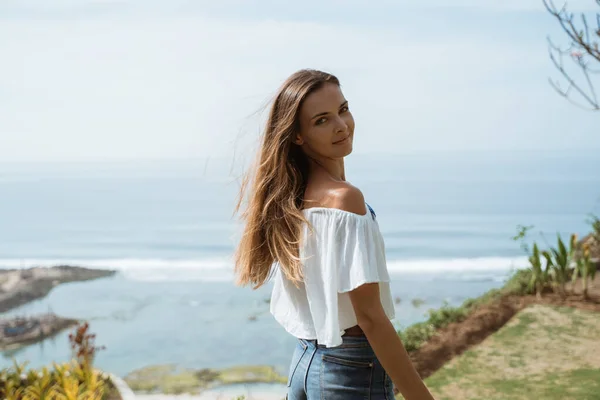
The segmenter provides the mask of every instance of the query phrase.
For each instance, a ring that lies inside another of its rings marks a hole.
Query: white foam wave
[[[230,268],[232,264],[230,258],[222,258],[192,259],[154,259],[132,258],[106,259],[4,259],[0,259],[0,268],[28,268],[36,266],[74,265],[89,268],[118,270],[141,269],[157,269],[168,268],[197,270],[216,269],[223,269]]]
[[[388,269],[390,273],[418,273],[416,274],[429,273],[454,272],[456,273],[465,272],[507,272],[515,268],[522,268],[528,266],[528,261],[526,257],[478,257],[474,258],[435,259],[398,260],[388,261]]]
[[[154,282],[169,281],[233,281],[233,272],[231,258],[183,259],[154,259],[132,258],[120,258],[118,259],[98,259],[94,260],[84,259],[0,259],[0,268],[27,268],[37,266],[45,266],[68,265],[79,266],[88,268],[117,270],[127,279],[138,281]]]
[[[0,268],[26,268],[37,266],[74,265],[91,268],[119,270],[124,277],[131,280],[152,282],[171,281],[218,281],[222,282],[234,280],[232,258],[224,257],[222,258],[192,259],[155,259],[129,258],[88,260],[84,259],[0,259]],[[388,260],[388,269],[391,275],[416,274],[429,274],[433,275],[450,273],[462,280],[481,280],[483,275],[487,279],[502,280],[511,269],[527,267],[527,259],[523,257],[481,257],[479,258],[428,259]]]

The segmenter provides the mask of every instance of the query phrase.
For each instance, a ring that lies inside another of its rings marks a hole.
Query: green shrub
[[[54,363],[52,369],[44,368],[26,370],[26,363],[18,364],[15,360],[12,367],[0,370],[0,398],[8,400],[105,400],[109,394],[110,384],[107,377],[93,368],[92,361],[95,353],[99,348],[93,346],[94,336],[88,333],[88,325],[84,324],[77,327],[75,334],[69,336],[75,357],[71,362],[62,364]]]
[[[430,324],[427,321],[414,324],[403,330],[397,331],[407,351],[411,352],[418,349],[425,341],[432,337],[435,332],[435,328]]]
[[[532,272],[530,269],[523,269],[521,270],[516,270],[501,289],[498,290],[498,295],[526,295],[534,293],[529,284],[531,280]]]
[[[455,322],[459,322],[465,319],[468,314],[468,310],[463,307],[451,307],[446,301],[443,306],[436,310],[431,308],[428,312],[429,316],[428,322],[436,329],[440,329],[446,326],[450,323]]]

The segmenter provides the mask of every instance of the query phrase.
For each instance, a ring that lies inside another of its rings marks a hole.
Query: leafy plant
[[[590,217],[589,222],[591,226],[593,231],[593,235],[594,235],[597,241],[600,241],[600,219],[598,216],[591,214]]]
[[[590,254],[589,244],[585,244],[583,251],[583,256],[577,259],[575,268],[572,279],[574,283],[579,276],[582,280],[582,289],[584,298],[588,300],[588,279],[593,280],[595,276],[596,270],[596,266],[594,262],[592,262]]]
[[[89,323],[86,322],[82,324],[79,324],[74,333],[69,334],[69,339],[74,358],[78,362],[81,367],[87,370],[91,368],[96,354],[100,350],[104,350],[105,346],[95,347],[95,341],[96,335],[89,333]]]
[[[521,241],[520,246],[523,251],[528,254],[529,252],[529,248],[527,243],[525,239],[526,239],[527,234],[530,230],[534,228],[534,226],[533,225],[529,226],[518,225],[517,228],[517,234],[511,238],[515,241]]]
[[[444,302],[443,306],[438,309],[431,309],[428,311],[429,317],[428,321],[435,329],[439,329],[444,327],[450,323],[454,322],[458,322],[464,320],[468,314],[468,310],[464,307],[452,307],[446,302]]]
[[[400,337],[406,350],[410,352],[417,350],[421,345],[435,334],[435,329],[432,324],[431,324],[426,321],[411,325],[404,330],[398,331]]]
[[[567,249],[559,234],[557,240],[557,248],[552,248],[551,250],[552,258],[552,276],[556,287],[558,287],[561,297],[566,298],[566,283],[569,278],[569,273],[570,267],[576,247],[577,241],[577,234],[572,234],[570,239],[569,248]]]
[[[547,252],[540,253],[537,243],[534,243],[532,255],[528,257],[531,268],[531,278],[529,282],[528,289],[531,292],[535,291],[537,299],[541,298],[541,296],[543,289],[549,281],[549,276],[552,264],[552,260],[550,254]],[[542,255],[546,260],[546,264],[545,268],[542,268]]]
[[[104,348],[94,346],[95,335],[89,333],[89,325],[85,323],[77,327],[76,332],[69,337],[75,358],[68,363],[62,364],[54,363],[52,369],[46,368],[26,370],[26,364],[18,364],[15,360],[12,367],[0,370],[0,399],[13,400],[103,400],[108,392],[108,382],[93,367],[94,356],[98,350]]]
[[[519,294],[525,294],[536,293],[536,297],[540,298],[544,287],[546,286],[549,280],[549,274],[551,262],[546,264],[546,268],[542,268],[541,257],[546,255],[542,252],[541,253],[536,242],[533,243],[533,248],[530,255],[529,246],[526,241],[527,234],[534,226],[529,226],[517,225],[517,234],[511,238],[512,240],[521,242],[520,245],[521,249],[528,255],[528,259],[530,266],[530,277],[526,284],[526,286],[519,289]]]
[[[23,390],[23,400],[52,400],[54,396],[54,383],[52,382],[52,378],[47,368],[43,367],[40,372],[33,370],[29,370],[28,379],[29,385]]]
[[[80,387],[80,381],[70,374],[64,378],[63,383],[57,390],[56,397],[61,400],[79,400],[81,390]],[[88,392],[84,392],[82,397],[89,395],[89,390]]]
[[[520,269],[513,272],[513,274],[501,289],[493,289],[480,298],[486,302],[493,300],[503,295],[527,295],[533,293],[528,286],[531,279],[531,269]]]

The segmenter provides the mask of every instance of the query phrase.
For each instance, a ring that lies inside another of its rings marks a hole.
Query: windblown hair
[[[297,286],[303,280],[302,267],[299,252],[302,224],[307,222],[302,210],[308,175],[308,159],[300,147],[293,142],[300,128],[299,113],[302,105],[307,96],[327,83],[339,85],[339,80],[333,75],[315,70],[300,70],[289,77],[278,91],[272,104],[255,165],[246,175],[242,183],[235,213],[240,213],[242,203],[246,202],[246,209],[240,214],[245,223],[244,231],[235,255],[235,265],[236,285],[241,286],[252,284],[256,290],[270,279],[273,265],[277,261],[282,273]]]

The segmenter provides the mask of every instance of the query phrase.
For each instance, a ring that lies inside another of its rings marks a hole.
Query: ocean
[[[65,163],[0,163],[0,268],[19,268],[41,265],[67,264],[118,270],[114,277],[88,282],[59,285],[45,298],[17,308],[3,315],[30,315],[51,310],[60,315],[88,320],[99,344],[107,347],[97,355],[96,366],[123,376],[140,367],[166,363],[195,368],[220,368],[237,365],[271,364],[285,373],[296,341],[279,326],[269,314],[270,283],[255,291],[233,286],[231,258],[240,226],[232,213],[239,185],[230,160],[203,160]],[[350,155],[346,164],[348,180],[360,188],[376,212],[385,241],[393,295],[397,298],[395,326],[403,327],[425,319],[428,309],[447,303],[455,305],[502,285],[513,269],[526,266],[526,256],[513,239],[519,225],[533,225],[530,240],[554,244],[557,234],[589,233],[586,218],[591,211],[600,214],[600,158],[592,151],[566,152],[500,151],[398,155]],[[12,357],[36,367],[71,358],[66,332],[38,344],[2,355],[0,367],[11,365]]]

